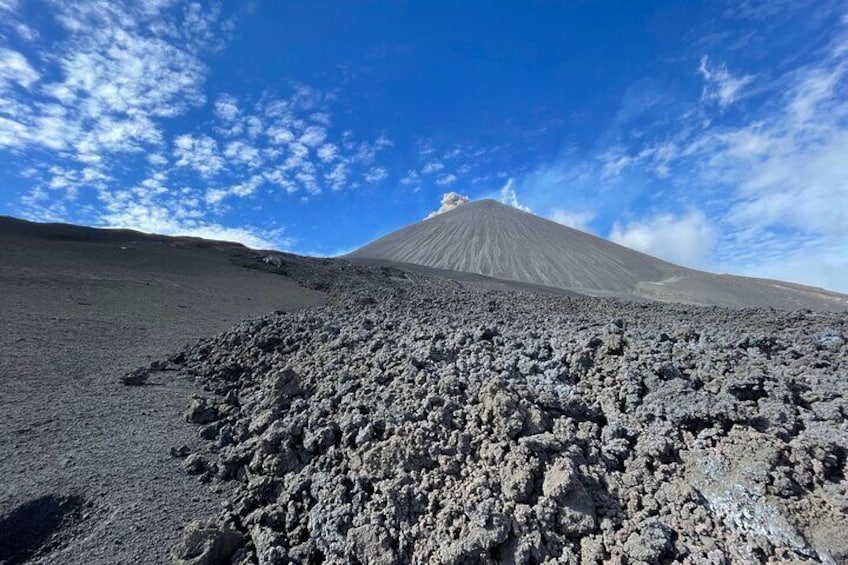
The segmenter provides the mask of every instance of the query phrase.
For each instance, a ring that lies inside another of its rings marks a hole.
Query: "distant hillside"
[[[681,267],[600,238],[490,200],[481,200],[462,205],[453,210],[403,228],[377,240],[346,256],[350,259],[378,259],[470,273],[575,291],[587,294],[645,298],[671,302],[742,307],[771,307],[785,309],[848,310],[848,296],[816,288],[790,283],[729,275],[717,275]]]

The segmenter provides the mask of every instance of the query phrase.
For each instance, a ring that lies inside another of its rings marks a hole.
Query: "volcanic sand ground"
[[[212,480],[211,489],[180,469],[180,462],[169,455],[169,448],[185,444],[190,452],[210,458],[209,464],[227,467],[224,460],[215,463],[215,446],[198,438],[198,428],[184,422],[183,412],[202,388],[180,371],[155,373],[147,386],[128,387],[118,383],[122,374],[166,357],[201,338],[229,329],[238,321],[276,311],[291,311],[326,302],[324,293],[298,286],[296,279],[312,289],[330,290],[334,297],[329,307],[307,311],[295,319],[278,314],[257,325],[243,324],[219,338],[189,351],[189,359],[205,386],[216,386],[222,367],[241,354],[239,342],[249,349],[264,329],[299,322],[341,325],[346,333],[359,331],[360,323],[371,328],[374,304],[388,323],[370,330],[374,339],[396,341],[402,357],[410,352],[400,346],[416,336],[444,341],[433,322],[448,316],[460,316],[453,322],[461,327],[482,323],[502,324],[497,308],[492,312],[492,299],[504,303],[512,321],[501,328],[509,355],[525,352],[522,324],[562,333],[556,340],[572,340],[577,361],[585,357],[580,339],[595,326],[581,321],[586,317],[603,324],[615,317],[645,317],[638,312],[647,307],[643,330],[637,320],[635,334],[624,333],[625,341],[633,344],[632,354],[595,357],[592,362],[602,373],[622,359],[647,363],[660,359],[683,367],[681,375],[635,371],[649,395],[635,399],[636,413],[610,411],[597,399],[620,386],[591,372],[581,375],[578,365],[567,362],[557,374],[565,375],[567,388],[576,385],[587,387],[575,408],[570,405],[553,414],[545,426],[548,435],[562,432],[565,443],[584,451],[571,453],[566,459],[555,451],[532,457],[539,469],[519,476],[536,477],[533,488],[545,494],[549,474],[557,475],[571,461],[574,485],[596,479],[614,486],[619,468],[607,465],[608,451],[629,469],[630,451],[615,451],[622,438],[604,431],[618,418],[618,432],[628,432],[628,419],[638,415],[640,402],[663,412],[673,406],[684,406],[682,415],[706,422],[704,430],[698,424],[691,432],[678,429],[674,447],[685,461],[660,459],[659,466],[645,466],[634,458],[633,472],[646,490],[638,501],[654,498],[651,475],[666,470],[674,475],[693,510],[707,512],[702,497],[710,498],[712,483],[691,485],[685,454],[710,438],[719,438],[731,448],[739,443],[739,434],[753,434],[766,442],[779,442],[817,430],[826,430],[822,438],[805,436],[789,446],[779,445],[792,456],[779,469],[764,465],[766,479],[777,471],[786,472],[803,496],[789,503],[811,509],[820,497],[837,504],[829,510],[838,514],[845,503],[845,474],[844,423],[833,427],[840,418],[834,410],[844,410],[843,383],[838,379],[844,368],[845,316],[829,315],[819,318],[813,313],[797,313],[791,319],[775,312],[750,311],[737,313],[720,309],[691,309],[646,304],[640,305],[582,299],[572,302],[550,302],[568,298],[532,298],[541,294],[567,296],[568,292],[498,281],[475,275],[455,275],[453,281],[431,279],[428,275],[446,274],[417,267],[412,277],[397,269],[396,264],[373,261],[371,266],[357,266],[345,262],[280,256],[277,264],[265,265],[261,255],[236,245],[139,235],[129,232],[106,232],[66,226],[39,226],[0,219],[0,446],[13,456],[0,460],[0,472],[5,479],[0,489],[0,561],[20,562],[21,550],[38,547],[47,548],[36,558],[45,563],[104,563],[167,562],[183,530],[190,521],[217,515],[227,516],[244,527],[253,519],[279,514],[272,506],[242,515],[232,503],[251,499],[251,485],[260,479],[276,485],[280,478],[253,477],[249,482]],[[552,537],[539,545],[530,538],[515,537],[522,532],[520,523],[505,530],[507,543],[488,547],[466,546],[468,539],[505,541],[485,529],[491,520],[484,520],[484,534],[463,537],[479,516],[456,511],[457,524],[469,523],[452,532],[433,547],[452,551],[455,545],[467,562],[483,555],[530,553],[549,556],[576,552],[585,556],[616,556],[649,545],[638,533],[645,520],[667,520],[655,529],[662,541],[651,555],[695,555],[682,537],[700,535],[730,550],[762,537],[756,532],[727,530],[720,515],[701,517],[710,530],[695,531],[683,524],[676,541],[670,533],[677,518],[677,505],[630,506],[614,512],[602,504],[586,514],[586,529],[593,525],[585,543],[572,547],[574,540],[546,522],[541,514],[524,526]],[[706,354],[701,362],[729,355],[757,366],[765,364],[770,368],[763,381],[775,390],[765,393],[756,388],[762,384],[747,379],[739,385],[714,375],[689,375],[686,363],[694,361],[689,357],[662,357],[670,342],[659,330],[691,314],[697,324],[704,324]],[[785,557],[820,558],[848,554],[837,532],[826,532],[809,520],[815,513],[789,514],[806,535],[795,540],[795,530],[782,528],[778,533],[788,531],[793,535],[756,541],[761,555],[768,555],[785,541],[798,544]],[[309,532],[309,542],[299,547],[281,538],[282,546],[265,550],[339,557],[362,550],[374,557],[367,548],[384,538],[357,540],[359,529],[337,530],[322,527]],[[233,449],[239,456],[239,466],[256,455],[247,425],[254,417],[250,403],[267,401],[269,397],[254,394],[256,387],[275,375],[251,370],[226,386],[238,385],[237,405],[244,401],[246,411],[232,416],[234,428],[248,430]],[[292,435],[293,453],[322,466],[340,453],[336,445],[311,444],[307,433],[300,447],[298,435]],[[328,376],[323,368],[312,375],[304,373],[306,385],[313,376],[319,393],[308,401],[319,411],[340,392],[332,372]],[[731,411],[710,424],[705,415],[713,402],[708,397],[692,403],[686,394],[698,396],[703,377],[720,389],[718,394]],[[324,368],[327,363],[343,364],[343,359],[322,359],[334,343],[321,341],[320,335],[307,334],[306,340],[317,340],[314,345],[301,350],[304,354],[302,371],[313,365]],[[415,394],[402,394],[413,406],[424,392],[441,381],[423,377],[445,369],[439,363],[451,363],[452,356],[430,355],[423,372],[414,378],[425,383]],[[347,507],[348,501],[343,497],[337,501],[328,499],[309,511],[309,519],[320,526],[325,518]],[[556,426],[553,417],[580,418],[584,409],[605,415],[583,423],[577,436]],[[506,505],[491,524],[502,524],[500,517],[513,515],[507,489],[502,493],[492,492],[494,502]],[[485,439],[479,455],[483,463],[492,450],[485,446],[504,443],[499,432],[490,438],[475,431],[471,436]],[[690,379],[695,383],[687,393],[674,392],[668,403],[660,392]],[[252,551],[260,552],[262,540],[270,541],[265,530],[251,532]],[[759,346],[739,349],[736,343],[749,344],[749,331],[754,331],[767,350],[765,355]],[[800,386],[800,400],[780,396],[787,378],[790,386]],[[479,404],[474,398],[457,398],[459,409],[474,412]],[[481,340],[469,345],[474,356],[489,350],[483,331]],[[782,423],[769,423],[773,413],[779,415],[788,414],[786,438],[781,437]],[[366,359],[374,354],[374,342],[357,338]],[[770,361],[772,345],[767,333],[780,330],[776,357]],[[257,357],[261,366],[289,361],[264,354]],[[391,445],[365,443],[362,449],[392,452]],[[299,503],[313,504],[324,496],[320,489]],[[500,294],[496,289],[532,291],[532,295]],[[651,440],[652,435],[635,424],[631,432]],[[802,457],[808,443],[818,450],[811,459]],[[383,383],[383,374],[361,376],[364,387],[372,377]],[[421,331],[401,331],[407,324],[423,324]],[[347,472],[341,467],[331,465],[323,471],[334,474]],[[522,374],[515,387],[538,378]],[[362,301],[359,295],[363,289],[378,300]],[[296,498],[306,491],[294,489],[283,494]],[[441,473],[441,467],[423,466],[426,472]],[[427,446],[416,445],[412,451],[425,452]],[[221,514],[221,503],[229,501],[230,507]],[[549,315],[563,318],[551,326]],[[613,372],[631,378],[631,372],[617,370]],[[797,373],[787,373],[786,364],[794,366]],[[225,421],[212,425],[220,433]],[[246,366],[255,360],[249,356],[242,359]],[[747,497],[736,505],[744,511]],[[394,304],[396,291],[405,297]],[[466,345],[453,353],[465,355]],[[369,394],[367,402],[373,404],[377,398]],[[535,476],[544,471],[545,482]],[[407,558],[413,555],[397,546]],[[537,398],[530,396],[526,402],[536,403]],[[527,434],[526,423],[518,435]],[[444,500],[456,500],[456,492]],[[749,389],[757,393],[748,400]],[[338,440],[337,434],[330,434],[329,439]],[[596,339],[589,339],[587,343],[601,343]],[[599,490],[600,500],[608,496]],[[213,363],[206,362],[211,351]],[[309,475],[309,466],[300,470]],[[361,520],[371,515],[363,511]],[[414,412],[427,406],[414,406]],[[329,319],[340,313],[338,321]],[[358,399],[352,395],[346,402]]]
[[[179,416],[197,389],[196,384],[166,373],[152,379],[150,386],[128,387],[119,383],[120,375],[199,339],[222,331],[241,319],[323,303],[323,293],[302,288],[288,278],[232,265],[231,257],[245,251],[241,246],[146,236],[129,232],[107,234],[82,228],[39,226],[2,219],[0,223],[0,445],[5,455],[0,459],[0,516],[5,516],[24,503],[37,501],[28,508],[35,523],[19,522],[19,532],[0,532],[0,562],[5,545],[45,542],[22,539],[24,532],[49,536],[45,515],[57,509],[50,504],[79,503],[68,519],[79,524],[55,534],[57,549],[42,558],[44,563],[163,563],[187,520],[216,513],[221,497],[182,472],[167,451],[172,445],[197,443],[196,431]]]

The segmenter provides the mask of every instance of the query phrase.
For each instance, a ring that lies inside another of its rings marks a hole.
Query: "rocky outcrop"
[[[245,322],[214,339],[203,341],[179,356],[183,372],[197,376],[209,394],[193,401],[185,417],[198,425],[209,449],[185,458],[186,471],[233,490],[216,527],[244,536],[239,562],[280,563],[655,563],[659,562],[710,563],[775,561],[839,563],[848,560],[848,499],[846,495],[848,326],[847,315],[686,307],[485,291],[434,278],[358,277],[335,287],[327,306]]]

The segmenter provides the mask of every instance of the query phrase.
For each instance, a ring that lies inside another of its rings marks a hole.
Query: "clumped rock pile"
[[[235,562],[286,563],[612,563],[841,562],[848,560],[847,467],[848,315],[804,312],[741,311],[493,292],[421,277],[414,280],[394,275],[335,288],[326,307],[245,322],[174,357],[184,371],[197,376],[211,394],[194,400],[186,414],[208,441],[208,450],[193,454],[178,450],[187,471],[209,481],[235,486],[217,525],[191,529],[193,550],[178,549],[178,562],[214,562],[205,549],[240,542]]]

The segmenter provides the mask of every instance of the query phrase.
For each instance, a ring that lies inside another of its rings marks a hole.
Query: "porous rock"
[[[203,427],[209,453],[185,458],[186,469],[228,484],[227,520],[243,537],[242,554],[263,563],[536,563],[608,561],[613,563],[844,562],[848,511],[846,475],[848,349],[844,345],[848,315],[725,309],[493,291],[420,275],[396,275],[353,264],[300,275],[292,263],[292,276],[330,288],[328,305],[291,314],[274,313],[197,344],[172,357],[210,393],[209,399],[193,399],[186,418]]]
[[[181,540],[173,553],[175,565],[231,565],[234,553],[243,543],[243,535],[236,531],[228,528],[221,528],[212,522],[195,521],[187,525],[185,529]]]

